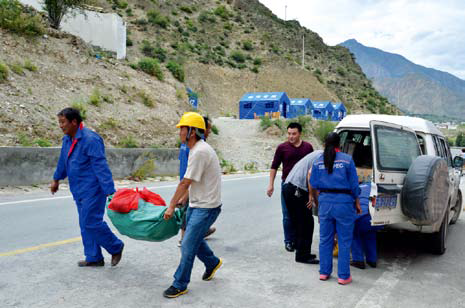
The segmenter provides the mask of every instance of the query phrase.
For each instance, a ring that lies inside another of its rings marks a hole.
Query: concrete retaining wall
[[[51,181],[59,156],[60,148],[38,148],[16,147],[0,147],[0,186],[13,185],[28,185],[46,183]],[[129,176],[141,168],[143,164],[149,162],[155,166],[154,171],[149,175],[178,175],[179,171],[178,149],[134,149],[106,148],[106,154],[109,165],[115,179],[121,179]]]

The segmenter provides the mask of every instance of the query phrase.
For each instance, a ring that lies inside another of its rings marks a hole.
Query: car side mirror
[[[463,158],[459,156],[456,156],[453,161],[453,166],[456,168],[462,169],[463,165]]]

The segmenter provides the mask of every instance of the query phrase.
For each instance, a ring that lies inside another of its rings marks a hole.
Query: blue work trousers
[[[213,252],[209,247],[204,237],[206,233],[213,223],[214,223],[221,211],[221,207],[209,209],[210,208],[195,208],[189,207],[187,211],[186,223],[186,230],[182,241],[181,250],[181,258],[180,263],[174,275],[174,279],[173,286],[184,291],[189,283],[194,261],[196,256],[204,263],[207,270],[211,270],[218,265],[219,258],[215,256]]]
[[[120,252],[123,247],[123,242],[115,236],[103,219],[106,201],[106,196],[101,192],[92,196],[88,196],[75,200],[77,206],[79,217],[79,222],[86,261],[93,262],[104,259],[101,249],[102,246],[109,254],[116,254]]]
[[[353,239],[351,248],[352,250],[352,261],[360,261],[364,262],[366,257],[366,262],[377,262],[376,234],[378,228],[371,226],[371,218],[369,214],[367,214],[357,218],[355,222]]]
[[[354,204],[350,203],[320,203],[319,206],[320,230],[320,241],[319,245],[320,261],[320,274],[329,275],[332,273],[333,259],[334,236],[337,231],[339,249],[338,258],[338,277],[342,279],[346,279],[350,277],[350,252],[352,241],[354,225],[356,214]]]
[[[284,235],[284,241],[286,244],[289,243],[295,244],[296,238],[296,233],[295,228],[292,223],[291,219],[289,215],[285,200],[285,198],[283,193],[284,181],[281,184],[281,205],[283,217],[282,221],[283,225]]]

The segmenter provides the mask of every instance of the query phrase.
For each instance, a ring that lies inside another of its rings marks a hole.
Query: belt
[[[321,192],[319,193],[333,193],[348,194],[352,194],[352,191],[351,190],[337,189],[323,189],[319,191]]]

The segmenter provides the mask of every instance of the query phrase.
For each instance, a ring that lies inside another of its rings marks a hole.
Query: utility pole
[[[285,16],[284,20],[287,21],[287,5],[285,5]]]
[[[302,69],[305,69],[305,33],[303,33],[302,38]]]

